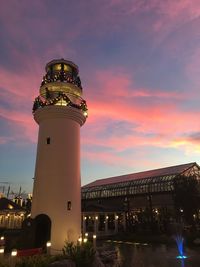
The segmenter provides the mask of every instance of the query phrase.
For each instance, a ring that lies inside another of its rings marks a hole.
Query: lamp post
[[[15,249],[14,248],[11,252],[10,261],[10,265],[11,267],[15,267],[16,262],[17,250]]]
[[[96,235],[93,235],[93,246],[95,250],[96,248]]]
[[[129,231],[130,229],[130,213],[129,215],[130,211],[130,202],[128,197],[125,197],[124,202],[124,210],[126,215],[125,218],[125,222],[127,223],[128,229]]]
[[[0,247],[0,258],[1,260],[4,256],[4,246]]]
[[[50,255],[51,246],[51,242],[49,240],[46,244],[47,254]]]

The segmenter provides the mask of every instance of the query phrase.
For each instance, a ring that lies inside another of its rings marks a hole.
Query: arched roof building
[[[198,164],[194,162],[185,164],[152,170],[97,180],[82,187],[82,211],[85,219],[93,215],[97,218],[99,216],[108,216],[108,214],[115,214],[114,216],[120,217],[123,213],[130,221],[130,217],[138,220],[145,215],[145,219],[150,221],[160,219],[158,220],[165,219],[174,220],[181,216],[185,213],[188,205],[184,201],[184,196],[186,199],[188,193],[188,203],[190,202],[193,207],[195,206],[194,217],[198,215],[195,212],[198,208],[196,204],[200,199],[200,193],[199,189],[200,181],[200,168]],[[102,221],[106,222],[103,218]]]

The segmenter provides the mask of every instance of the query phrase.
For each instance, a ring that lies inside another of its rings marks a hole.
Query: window
[[[50,143],[50,137],[47,137],[46,140],[46,144],[49,145]]]
[[[67,204],[67,210],[71,210],[72,208],[71,201],[68,201]]]

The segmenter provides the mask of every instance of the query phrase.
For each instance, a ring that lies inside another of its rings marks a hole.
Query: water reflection
[[[168,266],[177,267],[200,267],[200,256],[199,258],[200,247],[196,250],[192,250],[188,249],[185,251],[189,257],[185,259],[177,259],[177,247],[169,247],[165,245],[155,246],[144,244],[134,243],[130,242],[128,243],[118,242],[104,242],[103,246],[107,249],[111,249],[115,248],[117,252],[118,256],[118,266],[123,267],[170,267]]]

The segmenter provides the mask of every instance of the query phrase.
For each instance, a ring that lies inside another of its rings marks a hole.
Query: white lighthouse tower
[[[82,99],[82,88],[80,79],[78,75],[78,68],[73,62],[62,59],[50,61],[46,66],[46,73],[44,77],[39,91],[39,95],[35,100],[33,107],[34,118],[39,126],[37,153],[34,181],[33,198],[31,216],[35,221],[36,235],[36,245],[38,246],[50,239],[52,247],[52,253],[55,253],[63,248],[65,241],[76,242],[81,234],[81,203],[80,162],[80,127],[85,123],[87,115],[87,108],[85,100]]]

